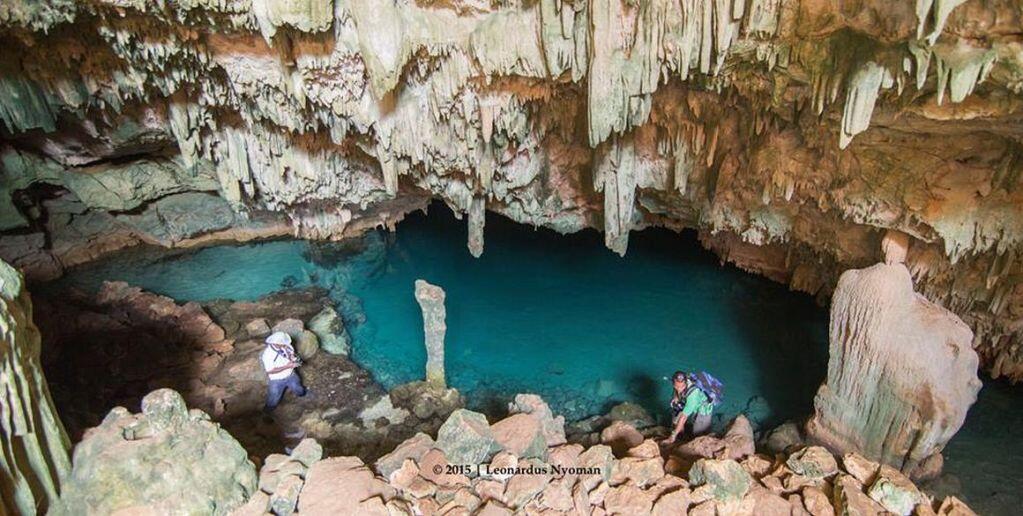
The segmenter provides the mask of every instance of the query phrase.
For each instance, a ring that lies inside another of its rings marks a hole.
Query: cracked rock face
[[[909,236],[905,262],[922,294],[959,315],[972,328],[982,364],[995,376],[1023,379],[1023,265],[1015,258],[1023,248],[1023,207],[1020,91],[1023,85],[1022,11],[1013,0],[920,0],[914,2],[795,0],[588,0],[495,1],[241,0],[166,2],[95,0],[86,2],[13,0],[0,5],[0,164],[0,255],[36,277],[55,277],[66,267],[142,241],[170,246],[287,235],[321,239],[340,238],[377,225],[392,227],[407,212],[439,198],[468,217],[470,252],[482,253],[486,210],[567,233],[591,226],[604,231],[608,248],[625,254],[630,231],[651,225],[697,228],[705,244],[727,260],[812,294],[829,295],[842,271],[878,262],[881,237],[890,229]]]

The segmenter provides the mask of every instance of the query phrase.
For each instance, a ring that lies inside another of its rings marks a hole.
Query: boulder
[[[333,307],[327,306],[309,321],[308,329],[315,334],[319,341],[320,348],[331,355],[348,355],[350,351],[351,339],[341,317]]]
[[[610,479],[615,459],[611,448],[605,445],[596,445],[587,449],[580,454],[578,458],[579,467],[584,468],[595,468],[600,473],[592,474],[586,474],[580,475],[580,481],[590,490],[599,483],[608,481]]]
[[[316,334],[306,329],[303,322],[298,319],[291,318],[278,322],[271,331],[276,332],[280,331],[288,334],[292,339],[292,343],[297,354],[304,360],[308,359],[315,355],[319,349],[319,342]]]
[[[493,437],[502,449],[521,458],[546,458],[547,446],[539,419],[530,414],[518,413],[501,420],[491,426]]]
[[[728,459],[717,460],[711,459],[700,459],[690,468],[688,476],[690,485],[696,487],[706,485],[711,487],[711,495],[716,501],[724,503],[740,501],[748,492],[753,481],[752,477],[744,470],[738,462]]]
[[[864,485],[869,485],[873,483],[880,466],[877,462],[872,461],[854,452],[851,452],[844,455],[842,459],[844,470]]]
[[[614,421],[600,433],[601,443],[609,445],[616,456],[624,456],[628,450],[642,443],[644,439],[643,435],[632,426],[621,421]]]
[[[652,508],[652,516],[674,516],[686,514],[686,510],[689,505],[689,489],[678,489],[662,495],[657,499]]]
[[[50,514],[110,514],[122,509],[160,513],[205,513],[224,514],[242,505],[257,489],[256,470],[244,449],[227,433],[200,411],[186,409],[184,401],[179,394],[169,389],[160,389],[143,397],[141,414],[131,414],[123,408],[114,408],[98,427],[92,428],[75,448],[71,473],[63,484],[60,497]]]
[[[640,487],[645,487],[652,484],[665,475],[663,462],[659,456],[655,458],[638,458],[628,457],[621,459],[615,463],[609,483],[612,485],[619,485],[627,482]]]
[[[548,446],[557,446],[566,443],[564,416],[555,417],[549,406],[540,396],[533,394],[518,394],[509,405],[509,414],[515,414],[520,413],[529,414],[538,419],[542,428],[544,439]]]
[[[504,496],[504,500],[510,507],[520,508],[544,490],[551,478],[550,474],[544,464],[534,459],[520,461],[518,466],[522,473],[514,475],[507,480]]]
[[[440,428],[435,446],[443,452],[451,464],[476,466],[489,460],[500,448],[496,440],[486,417],[482,414],[464,409],[458,409],[453,412]]]
[[[626,484],[617,487],[613,487],[608,491],[604,497],[604,507],[608,514],[613,514],[631,515],[648,514],[651,512],[654,500],[651,495],[631,484]]]
[[[294,513],[297,506],[299,494],[302,490],[303,484],[302,478],[296,475],[289,475],[280,480],[269,500],[269,509],[275,516],[289,516]]]
[[[882,465],[877,473],[876,478],[867,491],[868,496],[890,512],[906,516],[912,513],[914,509],[924,498],[913,483],[905,476],[890,466]]]
[[[976,513],[969,508],[965,503],[953,496],[949,496],[944,499],[940,505],[937,514],[940,516],[976,516]]]
[[[801,493],[804,506],[807,512],[814,516],[834,516],[834,507],[831,501],[828,497],[820,488],[812,486],[807,486],[802,489]]]
[[[786,464],[793,473],[816,480],[826,478],[831,476],[838,472],[838,467],[837,462],[832,454],[825,448],[818,446],[809,446],[793,454],[787,459]]]
[[[257,318],[249,321],[245,326],[245,330],[248,337],[258,339],[267,337],[272,332],[265,318]]]
[[[763,442],[763,447],[767,452],[777,454],[788,453],[804,446],[804,439],[797,424],[790,422],[786,422],[772,430]]]
[[[307,467],[322,459],[323,455],[323,448],[315,439],[309,438],[304,438],[292,450],[290,454],[290,460],[297,461]]]
[[[392,473],[401,467],[406,459],[412,459],[418,463],[425,453],[434,447],[435,443],[432,437],[423,433],[419,433],[401,443],[393,450],[389,453],[379,458],[374,464],[374,470],[385,478],[389,478]]]
[[[894,466],[908,473],[943,448],[960,427],[981,386],[977,373],[979,359],[973,348],[973,332],[959,317],[915,292],[911,275],[905,264],[879,264],[863,269],[846,271],[840,278],[832,298],[828,376],[816,395],[814,415],[807,425],[807,433],[813,440],[841,453],[855,451],[870,459]]]
[[[359,514],[361,501],[377,496],[384,500],[389,500],[396,495],[394,488],[378,478],[357,457],[332,457],[317,462],[308,470],[298,503],[298,512],[302,514]]]
[[[722,439],[725,445],[725,450],[722,457],[736,460],[740,460],[755,453],[755,444],[752,426],[749,421],[744,415],[740,414],[732,422]]]
[[[833,487],[833,505],[837,513],[841,515],[850,515],[867,516],[878,515],[884,513],[884,508],[863,493],[861,484],[849,475],[840,474],[836,477]]]

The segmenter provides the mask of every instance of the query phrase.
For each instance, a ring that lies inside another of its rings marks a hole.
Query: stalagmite
[[[43,512],[56,501],[61,484],[70,470],[69,452],[70,444],[54,408],[40,362],[40,335],[32,320],[32,306],[24,287],[21,275],[6,263],[0,261],[0,382],[0,445],[3,451],[0,460],[0,513],[15,514],[34,514]]]
[[[981,385],[977,375],[978,357],[972,346],[973,333],[957,316],[914,292],[911,276],[905,265],[898,263],[903,239],[891,234],[884,243],[886,258],[897,262],[892,264],[880,263],[865,269],[846,271],[841,277],[832,299],[828,374],[815,399],[815,413],[807,426],[808,436],[838,452],[857,452],[913,474],[923,462],[938,454],[962,425]]]
[[[468,214],[468,248],[473,257],[477,258],[481,256],[484,250],[485,201],[482,197],[476,196],[471,201]]]
[[[888,230],[882,240],[882,252],[884,259],[884,263],[890,265],[905,263],[907,256],[910,243],[910,236],[900,231],[892,230]]]
[[[427,353],[426,370],[426,380],[429,384],[442,388],[446,388],[446,383],[444,365],[444,341],[446,330],[445,292],[442,288],[420,279],[415,281],[415,297],[421,308],[424,322],[425,344]]]

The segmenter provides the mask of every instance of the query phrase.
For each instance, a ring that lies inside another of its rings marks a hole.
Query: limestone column
[[[429,384],[441,388],[446,388],[444,365],[444,341],[446,330],[445,292],[442,288],[420,279],[415,281],[415,297],[421,308],[424,322],[425,344],[427,353],[426,370],[426,380]]]
[[[32,307],[20,273],[0,260],[0,448],[0,513],[15,514],[41,514],[56,501],[61,482],[65,479],[70,469],[69,451],[70,443],[54,408],[40,364],[40,334],[32,320]]]
[[[467,246],[472,256],[478,258],[482,255],[484,248],[485,205],[485,199],[482,197],[474,197],[470,205],[468,213],[468,239]]]
[[[968,408],[974,403],[981,384],[977,376],[978,357],[972,346],[973,331],[953,313],[933,303],[914,291],[911,275],[903,262],[909,239],[893,235],[882,244],[887,263],[843,273],[832,298],[828,373],[815,398],[815,412],[807,427],[807,434],[814,440],[840,453],[855,451],[898,468],[910,474],[923,473],[921,463],[940,464],[939,453],[964,422]]]

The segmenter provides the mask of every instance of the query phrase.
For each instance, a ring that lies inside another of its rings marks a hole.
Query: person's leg
[[[693,436],[705,435],[710,429],[712,420],[712,416],[708,414],[706,415],[696,415],[693,422]]]
[[[266,402],[264,409],[265,412],[270,412],[278,405],[282,398],[287,385],[286,380],[283,379],[279,380],[269,380]]]
[[[296,373],[292,373],[287,379],[288,384],[288,389],[292,391],[296,396],[303,397],[307,393],[306,389],[302,383],[300,376]]]

